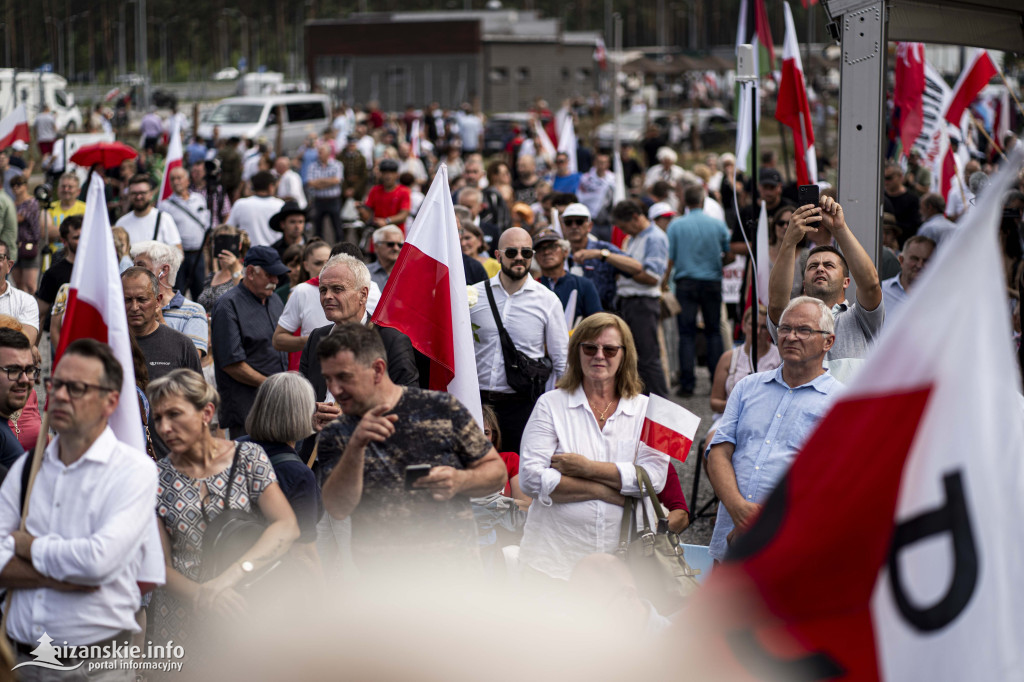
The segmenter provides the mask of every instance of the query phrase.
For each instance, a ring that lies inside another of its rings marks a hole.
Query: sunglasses
[[[562,218],[563,225],[568,226],[580,226],[584,225],[587,221],[583,218]]]
[[[524,259],[531,259],[535,253],[534,249],[526,247],[520,248],[508,247],[503,252],[506,258],[513,259],[517,257],[520,253]]]
[[[386,241],[380,243],[391,248],[396,248],[401,249],[404,243],[404,242]]]
[[[606,359],[614,358],[623,347],[618,345],[601,345],[590,343],[581,343],[580,347],[585,355],[589,357],[595,356],[600,349]]]

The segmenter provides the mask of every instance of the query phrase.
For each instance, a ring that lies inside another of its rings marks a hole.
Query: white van
[[[270,148],[275,148],[278,132],[278,109],[283,112],[285,118],[281,122],[281,144],[284,151],[290,154],[302,144],[309,133],[320,133],[331,124],[331,109],[329,96],[321,94],[291,94],[227,98],[219,102],[213,110],[200,123],[198,134],[205,139],[212,138],[214,126],[218,128],[220,139],[235,137],[253,139],[265,137]]]
[[[25,104],[30,126],[34,123],[35,115],[41,111],[44,104],[49,105],[59,131],[74,132],[83,130],[83,119],[81,111],[74,105],[74,96],[66,91],[67,81],[57,74],[16,70],[4,67],[0,72],[0,117],[6,116],[16,105]]]

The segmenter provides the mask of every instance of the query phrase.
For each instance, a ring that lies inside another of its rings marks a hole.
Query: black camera
[[[34,197],[40,204],[49,205],[52,199],[52,185],[45,183],[36,187],[34,191]]]

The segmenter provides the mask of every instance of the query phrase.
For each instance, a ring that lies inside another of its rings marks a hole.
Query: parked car
[[[531,114],[527,112],[512,112],[495,114],[488,117],[484,132],[483,154],[488,155],[497,154],[504,151],[507,143],[514,135],[514,130],[517,126],[521,130],[525,130],[530,122]]]
[[[200,124],[198,134],[207,140],[213,136],[213,127],[218,127],[221,139],[236,136],[240,138],[255,139],[265,136],[272,148],[276,144],[279,108],[285,113],[282,123],[282,149],[289,154],[300,146],[309,132],[319,133],[330,125],[330,101],[326,94],[292,94],[228,98],[219,102]]]
[[[650,110],[646,112],[629,112],[621,116],[619,122],[620,140],[625,143],[638,144],[642,142],[648,123],[652,122],[658,127],[660,132],[667,137],[673,113],[666,110]],[[696,109],[696,118],[701,142],[704,146],[718,144],[735,135],[736,122],[726,110],[719,107]],[[614,121],[599,125],[595,132],[596,143],[599,148],[607,150],[613,147],[615,126]],[[678,111],[681,118],[683,144],[688,144],[694,113],[693,109],[685,108]]]

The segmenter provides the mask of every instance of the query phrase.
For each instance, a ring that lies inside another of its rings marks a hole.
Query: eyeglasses
[[[82,398],[88,391],[91,388],[101,392],[109,392],[117,389],[74,381],[66,381],[50,377],[46,379],[44,383],[47,392],[51,393],[65,387],[70,397],[75,398]]]
[[[590,343],[581,343],[580,347],[585,355],[589,357],[595,356],[600,349],[606,359],[613,359],[623,347],[618,345],[601,345]]]
[[[391,248],[401,249],[405,242],[386,241],[380,243]]]
[[[522,248],[509,247],[504,250],[505,257],[509,259],[513,259],[517,257],[517,255],[521,254],[523,258],[528,260],[532,258],[535,252],[534,249],[526,247]]]
[[[587,222],[585,218],[563,218],[562,221],[564,226],[582,226]]]
[[[892,180],[896,179],[900,177],[898,174],[889,174],[891,175],[886,175],[885,178],[887,180]]]
[[[147,191],[133,191],[129,193],[132,196],[145,196],[149,194],[149,190],[145,190]]]
[[[782,325],[777,328],[777,333],[779,338],[785,337],[792,334],[799,340],[807,340],[813,334],[831,335],[833,333],[827,331],[815,329],[809,327],[803,326],[795,328],[788,325]]]
[[[39,366],[23,366],[12,365],[10,366],[0,367],[0,371],[4,371],[9,381],[16,381],[24,374],[29,380],[33,381],[38,378],[41,370]]]

